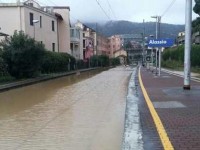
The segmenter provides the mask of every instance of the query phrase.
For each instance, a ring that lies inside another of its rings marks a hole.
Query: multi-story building
[[[110,58],[113,58],[114,56],[115,51],[117,51],[121,49],[122,43],[121,39],[119,35],[114,35],[108,38],[109,40],[109,44],[108,48],[109,48],[110,53],[109,57],[110,55]]]
[[[82,59],[83,61],[83,30],[82,32],[81,28],[77,27],[72,27],[70,31],[71,40],[70,47],[71,53],[73,57],[74,55],[75,59],[79,60]]]
[[[179,32],[178,35],[177,40],[177,44],[180,45],[184,44],[185,42],[185,32]]]
[[[102,35],[98,34],[97,35],[97,55],[105,55],[109,56],[110,54],[109,46],[110,42],[109,44],[109,39],[106,37]]]
[[[22,31],[26,34],[38,41],[44,44],[46,49],[51,51],[60,52],[66,52],[70,53],[70,29],[69,14],[70,8],[68,7],[41,7],[38,3],[33,0],[29,0],[23,3],[22,4],[19,0],[15,3],[0,3],[0,25],[2,32],[8,35],[13,35],[14,31]]]
[[[123,34],[125,35],[120,35],[123,45],[124,49],[126,50],[129,63],[133,63],[135,62],[142,61],[143,55],[143,49],[144,43],[142,34]]]
[[[192,34],[192,43],[194,44],[198,44],[199,46],[200,42],[200,32],[199,31]]]
[[[71,48],[73,55],[75,58],[79,58],[84,60],[88,60],[91,56],[96,55],[106,55],[110,57],[110,58],[114,58],[115,56],[114,54],[115,52],[120,50],[122,46],[122,44],[121,37],[118,35],[114,35],[108,38],[100,34],[97,34],[95,30],[82,23],[79,20],[75,25],[75,27],[71,28]],[[76,36],[76,38],[73,37]],[[80,55],[80,57],[77,56]],[[81,44],[82,42],[82,46]]]
[[[183,45],[185,42],[185,32],[179,32],[177,38],[177,44],[179,45]],[[194,32],[192,35],[192,44],[198,44],[199,46],[200,42],[200,32]]]
[[[81,29],[82,30],[83,40],[82,38],[83,42],[82,40],[83,46],[83,59],[86,60],[90,59],[90,57],[94,55],[95,54],[96,54],[95,48],[96,46],[96,34],[95,30],[94,30],[91,28],[87,26],[79,21],[75,24],[75,27],[77,27]]]

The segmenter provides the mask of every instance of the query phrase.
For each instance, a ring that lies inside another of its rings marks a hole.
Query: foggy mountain
[[[156,25],[155,22],[150,22],[140,23],[125,21],[110,21],[108,22],[103,24],[97,23],[85,23],[85,24],[103,35],[107,36],[107,37],[118,34],[139,34],[145,32],[145,36],[153,35],[155,36]],[[171,38],[175,39],[177,36],[178,32],[180,32],[184,31],[184,25],[177,25],[171,24],[161,23],[160,30],[160,37],[163,38]]]

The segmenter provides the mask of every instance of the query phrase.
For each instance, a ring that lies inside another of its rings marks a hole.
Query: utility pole
[[[190,90],[190,59],[191,43],[191,30],[192,14],[192,0],[186,0],[185,18],[185,41],[184,58],[184,84],[183,89],[186,90]]]
[[[160,16],[153,16],[150,18],[155,18],[156,20],[156,39],[158,39],[158,17]],[[157,63],[158,65],[157,60],[157,54],[158,48],[156,48],[156,54],[155,52],[156,56],[156,60],[155,64],[156,70],[155,75],[157,75]]]
[[[161,74],[161,48],[159,48],[159,77]],[[158,34],[159,32],[158,37],[159,39],[161,37],[160,33],[161,33],[160,29],[161,21],[161,16],[158,16],[158,30],[159,31]]]
[[[143,64],[145,61],[145,46],[144,42],[145,32],[145,20],[143,18],[143,28],[144,26],[142,36],[142,40],[143,54]]]
[[[98,47],[98,43],[97,45],[98,42],[97,35],[97,22],[96,25],[96,56],[98,57],[98,49],[97,51]],[[98,66],[98,58],[97,59],[97,68]]]

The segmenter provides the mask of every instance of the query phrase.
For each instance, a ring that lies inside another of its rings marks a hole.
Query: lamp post
[[[160,26],[161,16],[151,16],[151,18],[155,18],[156,20],[156,39],[160,38]],[[161,51],[159,48],[159,75],[160,77],[161,65]],[[157,56],[158,58],[157,53],[158,49],[156,47],[156,76],[157,74]],[[158,26],[159,28],[159,35],[158,32]]]
[[[35,19],[31,22],[33,22],[34,32],[34,40],[35,38],[35,24],[39,22],[39,20],[35,20]]]
[[[156,40],[158,37],[158,16],[151,16],[151,18],[155,18],[156,20]],[[156,54],[155,52],[156,56],[156,60],[155,64],[156,70],[156,76],[157,74],[157,47],[156,49]]]

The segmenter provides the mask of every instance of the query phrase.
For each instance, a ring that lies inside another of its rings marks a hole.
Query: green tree
[[[0,44],[3,48],[3,58],[5,62],[8,66],[8,72],[13,76],[17,78],[23,78],[32,77],[36,76],[39,72],[40,71],[41,63],[44,53],[45,50],[44,45],[40,44],[42,43],[37,42],[32,38],[31,38],[27,35],[23,33],[25,32],[19,31],[20,32],[15,31],[13,36],[10,37],[5,40]]]
[[[90,63],[91,67],[95,67],[99,65],[100,63],[99,59],[97,55],[95,55],[90,58]]]
[[[120,65],[120,59],[118,58],[111,58],[110,61],[111,61],[111,65],[115,66]]]
[[[102,55],[98,56],[98,57],[100,64],[100,66],[104,67],[109,66],[109,57],[105,55]]]
[[[195,0],[195,7],[194,5],[193,10],[196,14],[200,15],[200,0]]]
[[[4,76],[8,75],[7,68],[7,66],[5,62],[2,57],[3,53],[2,49],[0,49],[0,77],[3,76]]]

